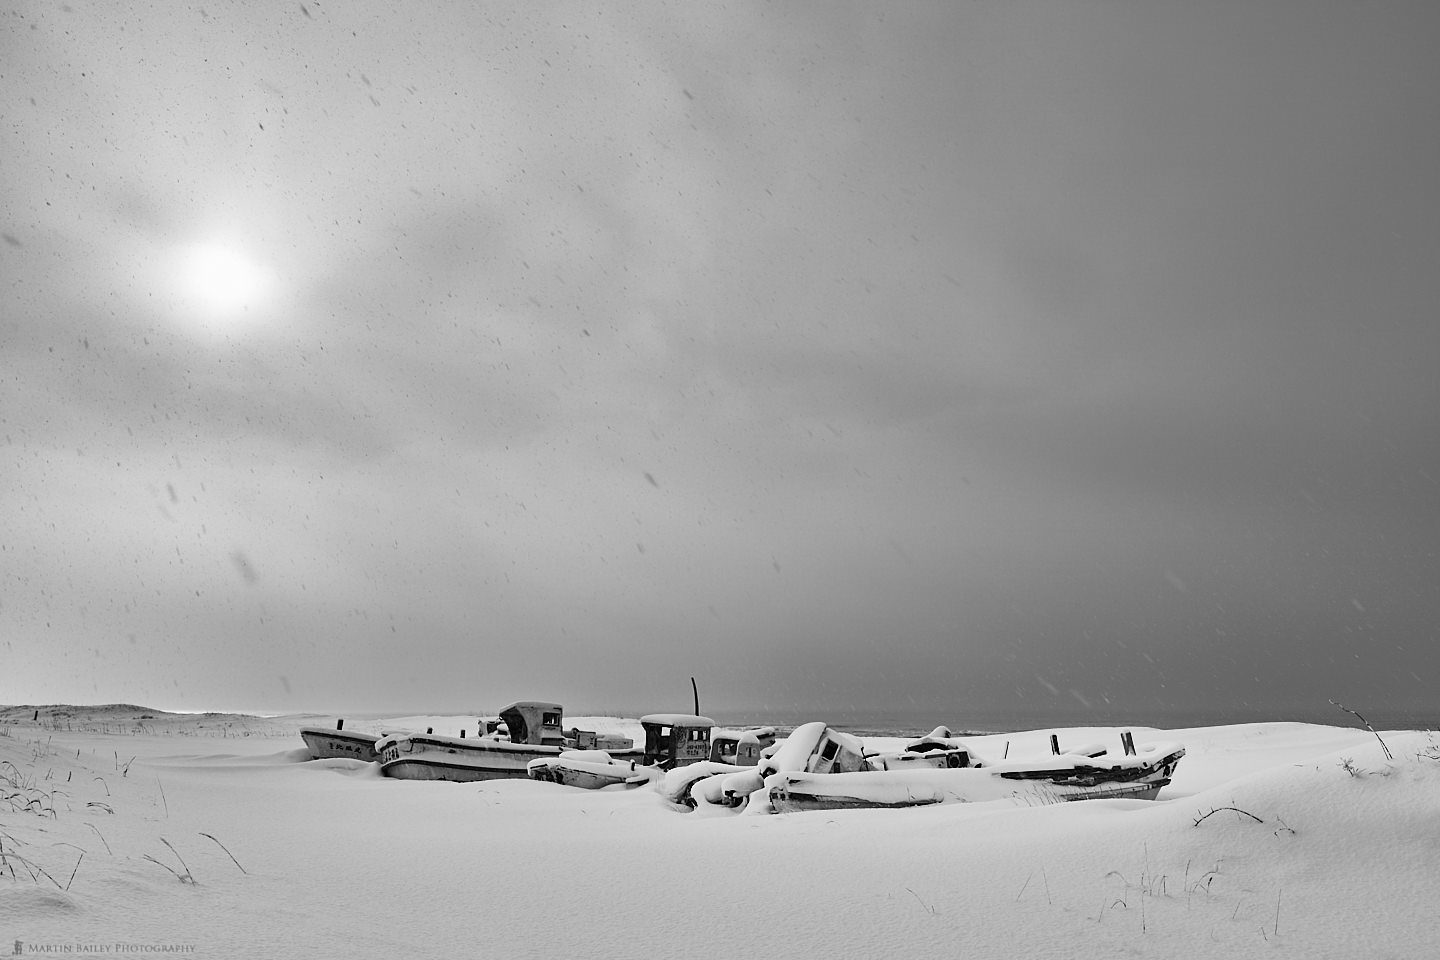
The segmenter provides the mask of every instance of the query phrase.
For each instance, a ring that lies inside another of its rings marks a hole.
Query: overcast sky
[[[1440,642],[1440,7],[1430,2],[515,4],[21,2],[0,12],[0,703],[125,701],[183,709],[467,711],[533,696],[576,710],[685,710],[695,675],[709,709],[1149,710],[1207,708],[1281,716],[1334,698],[1362,710],[1434,706]]]

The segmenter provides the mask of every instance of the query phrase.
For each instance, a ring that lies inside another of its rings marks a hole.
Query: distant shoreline
[[[1132,727],[1162,729],[1188,729],[1256,723],[1293,722],[1339,727],[1360,727],[1356,718],[1326,703],[1325,708],[1295,712],[1173,710],[1093,711],[1003,711],[924,709],[885,712],[854,710],[781,710],[715,711],[706,713],[721,726],[740,727],[767,725],[788,728],[820,719],[834,727],[861,736],[902,736],[925,733],[942,724],[959,736],[1054,728],[1099,727]],[[248,722],[326,725],[341,717],[360,722],[415,716],[493,717],[487,711],[375,711],[267,713],[163,710],[138,704],[95,704],[0,705],[0,724],[32,722],[38,712],[40,721],[84,720],[93,722],[140,723],[170,719],[208,719],[217,724],[244,725]],[[1440,728],[1440,711],[1429,713],[1360,710],[1376,730],[1430,730]],[[566,717],[601,716],[638,717],[644,712],[577,709],[566,709]]]

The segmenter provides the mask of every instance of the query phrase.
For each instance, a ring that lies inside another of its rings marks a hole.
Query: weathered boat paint
[[[340,725],[334,728],[306,727],[299,731],[313,759],[345,758],[373,762],[379,758],[376,749],[377,735],[344,730]]]
[[[709,760],[711,751],[711,733],[716,723],[710,718],[693,714],[650,714],[640,718],[645,737],[643,758],[645,763],[667,771],[675,768]]]

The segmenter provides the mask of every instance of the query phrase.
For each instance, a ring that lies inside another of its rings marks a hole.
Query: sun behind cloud
[[[190,307],[197,311],[196,319],[203,324],[226,327],[253,322],[274,291],[275,281],[271,270],[234,246],[213,242],[190,245],[181,251],[177,272],[179,292]]]

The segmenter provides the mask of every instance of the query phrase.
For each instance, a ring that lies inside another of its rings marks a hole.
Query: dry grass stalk
[[[188,867],[170,842],[161,836],[160,840],[170,849],[180,863],[184,872],[177,871],[150,855],[146,854],[143,858],[157,864],[172,873],[182,883],[187,883],[193,885],[197,884]]]
[[[101,839],[107,850],[107,853],[113,856],[113,851],[109,847],[108,843],[98,829],[92,824],[87,823],[86,826],[90,827],[97,835]]]
[[[64,889],[68,891],[78,870],[81,861],[83,861],[84,851],[82,850],[75,866],[72,870],[70,877],[65,886]]]
[[[1250,818],[1256,822],[1263,824],[1265,821],[1257,816],[1246,811],[1233,806],[1226,806],[1214,808],[1209,812],[1197,818],[1194,822],[1194,826],[1199,826],[1202,822],[1218,812],[1225,811],[1232,811]]]
[[[1383,740],[1366,719],[1354,710],[1339,703],[1330,698],[1330,703],[1340,709],[1356,717],[1371,733],[1375,735],[1381,746],[1386,759],[1393,761],[1393,755]]]
[[[248,871],[243,867],[229,850],[216,838],[212,835],[201,831],[200,835],[210,839],[222,848],[241,871],[243,873],[248,875]]]

